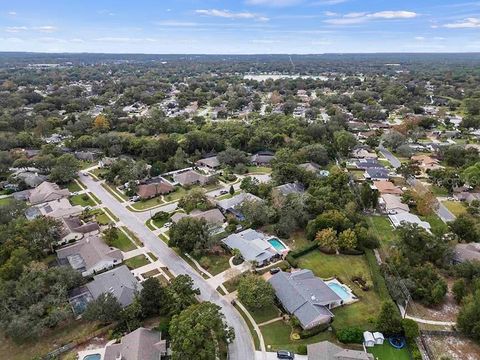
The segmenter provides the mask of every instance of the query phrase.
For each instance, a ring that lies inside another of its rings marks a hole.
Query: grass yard
[[[168,219],[154,219],[156,220],[152,220],[152,222],[157,228],[161,228],[170,220]]]
[[[154,269],[152,270],[151,270],[147,272],[142,274],[143,277],[145,278],[149,278],[154,276],[160,274],[160,271],[158,269]]]
[[[367,222],[372,230],[378,237],[382,245],[388,245],[388,246],[392,244],[396,238],[396,234],[395,234],[393,226],[387,216],[368,216],[366,218]]]
[[[354,326],[364,329],[370,328],[381,307],[382,302],[377,292],[372,288],[368,291],[363,291],[354,283],[350,280],[354,276],[360,276],[368,282],[373,284],[372,274],[364,255],[328,255],[324,254],[319,251],[313,251],[299,258],[299,268],[310,269],[319,277],[325,279],[335,277],[350,287],[359,299],[356,303],[351,304],[340,307],[333,310],[335,316],[333,324],[337,329]]]
[[[119,249],[124,252],[127,252],[136,249],[136,247],[123,231],[119,230],[117,231],[118,235],[118,238],[114,241],[112,242],[111,246],[115,247]]]
[[[108,171],[108,169],[102,168],[97,168],[91,171],[91,173],[92,173],[97,177],[101,179],[103,178],[103,174],[104,176]]]
[[[83,207],[89,206],[92,207],[97,205],[87,194],[87,193],[83,194],[80,194],[72,196],[69,199],[70,202],[73,206],[78,205],[82,206]]]
[[[430,191],[436,196],[448,196],[449,194],[448,190],[446,188],[435,185],[431,185],[429,188]]]
[[[150,264],[149,260],[147,259],[145,255],[141,254],[126,260],[124,262],[130,270],[134,269]]]
[[[4,205],[8,205],[12,200],[14,198],[10,197],[4,197],[6,198],[1,198],[0,201],[0,206]]]
[[[431,231],[435,234],[443,234],[449,231],[448,226],[434,213],[431,214],[426,216],[418,216],[422,219],[421,220],[429,222],[431,226]]]
[[[271,306],[257,310],[253,311],[255,310],[248,309],[249,312],[255,320],[256,324],[260,324],[273,319],[279,317],[281,313],[279,309],[274,305],[271,305]]]
[[[386,339],[384,345],[376,345],[373,347],[367,349],[368,353],[374,354],[375,359],[382,360],[410,360],[409,352],[407,348],[400,349],[396,349],[389,344]]]
[[[128,200],[128,197],[126,195],[119,191],[117,191],[112,187],[106,183],[102,183],[101,186],[108,192],[117,200],[120,202],[124,202],[124,201]]]
[[[347,171],[352,175],[354,179],[359,180],[360,180],[364,179],[364,175],[365,171],[364,170],[360,170],[356,169],[358,170],[351,170]]]
[[[132,232],[128,227],[124,226],[122,226],[122,228],[134,241],[137,245],[142,246],[143,246],[143,244],[135,233]]]
[[[69,190],[69,191],[73,193],[74,192],[78,192],[83,190],[83,188],[74,180],[64,186]]]
[[[299,346],[311,344],[326,340],[335,342],[333,333],[326,331],[305,339],[295,340],[291,340],[290,336],[292,329],[290,325],[282,320],[280,320],[261,327],[260,328],[268,351],[285,350],[293,351],[298,353]]]
[[[443,204],[450,212],[456,216],[459,216],[467,212],[467,209],[464,203],[463,202],[455,201],[444,201]]]
[[[153,198],[136,202],[131,207],[137,210],[143,210],[161,205],[165,203],[162,199],[161,196],[158,196]]]
[[[256,166],[248,166],[247,169],[248,169],[248,173],[271,173],[272,171],[272,169],[268,167]]]
[[[155,261],[159,260],[158,259],[157,256],[153,253],[152,252],[148,252],[148,255]]]
[[[243,318],[247,325],[249,329],[253,339],[255,349],[258,350],[260,349],[260,343],[257,332],[254,329],[252,324],[247,316],[244,312],[238,305],[234,305],[234,306]]]
[[[297,231],[292,234],[288,240],[281,239],[293,250],[297,250],[311,245],[312,244],[305,236],[305,232],[303,231]]]
[[[219,255],[208,254],[204,256],[199,259],[196,259],[202,267],[206,269],[209,273],[215,276],[216,275],[230,268],[229,261],[231,256],[227,254]]]
[[[62,344],[66,344],[72,341],[80,339],[84,337],[98,329],[98,324],[94,322],[90,322],[79,320],[71,320],[71,321],[48,332],[44,335],[40,337],[38,341],[22,345],[18,345],[0,335],[0,359],[19,360],[29,360],[43,356],[57,348]]]
[[[168,245],[169,242],[169,238],[163,234],[159,234],[159,238]]]

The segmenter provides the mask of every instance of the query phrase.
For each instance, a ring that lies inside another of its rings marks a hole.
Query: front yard
[[[230,268],[229,261],[231,256],[228,254],[221,254],[217,255],[211,254],[207,254],[199,259],[195,259],[200,263],[200,265],[204,268],[211,274],[214,276]]]
[[[148,259],[147,259],[145,255],[141,254],[131,258],[124,261],[124,264],[131,270],[144,266],[150,263]]]
[[[358,302],[333,309],[334,317],[333,325],[338,329],[353,326],[366,330],[371,328],[383,301],[375,290],[373,284],[372,274],[364,255],[327,255],[315,250],[299,258],[299,268],[306,269],[310,269],[319,277],[325,279],[335,277],[350,288],[360,300]],[[350,279],[355,276],[359,276],[371,285],[371,289],[367,291],[363,290]]]
[[[87,207],[88,206],[93,207],[97,205],[90,196],[86,193],[82,194],[80,194],[72,196],[68,199],[73,206],[78,205],[79,205],[83,207]]]
[[[111,247],[112,246],[119,249],[124,252],[127,252],[136,249],[136,247],[123,231],[119,230],[117,231],[118,237],[118,238],[111,243]]]
[[[164,204],[165,202],[163,201],[161,196],[158,196],[153,198],[145,200],[141,200],[133,204],[132,207],[137,210],[143,210]]]
[[[443,204],[452,214],[458,217],[459,216],[467,212],[467,209],[464,203],[459,201],[444,201]]]

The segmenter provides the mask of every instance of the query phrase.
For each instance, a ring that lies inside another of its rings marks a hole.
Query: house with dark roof
[[[93,235],[82,239],[73,244],[60,248],[56,250],[58,259],[61,264],[68,264],[74,269],[82,273],[83,276],[89,276],[97,272],[112,268],[114,266],[122,263],[123,259],[123,254],[119,249],[109,246],[97,235]]]
[[[177,183],[183,186],[198,185],[204,185],[211,181],[212,177],[210,176],[205,175],[198,172],[190,169],[190,170],[175,173],[173,176],[173,180]]]
[[[38,186],[46,180],[47,180],[47,176],[43,175],[39,175],[37,172],[25,171],[24,172],[20,172],[15,175],[15,179],[22,181],[30,188],[34,188]]]
[[[460,263],[470,261],[480,261],[480,243],[461,243],[456,245],[455,246],[453,252],[453,263]]]
[[[127,334],[121,338],[120,342],[108,345],[106,345],[103,360],[159,360],[167,354],[167,345],[166,340],[162,340],[160,332],[142,327],[141,327]]]
[[[321,342],[307,345],[308,360],[374,360],[374,356],[364,351],[356,350],[345,349],[339,346],[328,341],[323,341]]]
[[[343,304],[341,297],[336,293],[321,279],[315,276],[311,270],[303,269],[304,270],[293,271],[290,273],[281,271],[273,275],[268,281],[272,285],[275,290],[277,298],[284,308],[289,314],[293,315],[299,320],[300,324],[303,329],[310,329],[323,324],[327,324],[331,322],[334,316],[330,310]]]
[[[177,212],[171,216],[171,221],[174,223],[178,223],[182,218],[188,217],[200,219],[204,219],[208,224],[216,226],[221,226],[225,221],[225,217],[219,209],[216,208],[204,211],[195,210],[188,214],[181,212]]]
[[[293,183],[289,183],[278,186],[273,189],[274,193],[284,196],[288,196],[290,194],[302,194],[305,192],[305,188],[302,183],[295,182]]]
[[[263,202],[264,200],[252,194],[248,193],[241,193],[230,198],[216,201],[216,205],[224,214],[228,213],[232,214],[240,220],[244,219],[243,215],[238,208],[246,201],[254,201]]]
[[[41,184],[31,191],[29,198],[29,202],[34,205],[51,201],[56,200],[70,196],[70,191],[67,189],[62,189],[56,184],[49,182],[45,181],[41,183]]]
[[[62,239],[60,244],[63,244],[82,239],[86,234],[94,233],[98,234],[100,230],[98,223],[94,222],[90,222],[84,223],[80,218],[76,216],[71,216],[73,217],[62,218]]]
[[[31,220],[39,216],[45,216],[57,219],[60,219],[65,217],[76,216],[80,215],[83,211],[83,207],[79,205],[72,206],[68,199],[65,197],[39,204],[35,206],[28,208],[25,214],[27,219]]]
[[[261,151],[251,156],[250,161],[253,165],[260,166],[268,166],[270,163],[274,158],[275,157],[273,152],[267,151]]]
[[[164,181],[157,182],[138,185],[137,194],[141,199],[149,199],[161,195],[167,194],[175,190],[174,186]]]
[[[203,167],[201,166],[206,167],[212,170],[214,170],[220,167],[220,163],[217,157],[218,156],[211,156],[209,157],[198,160],[195,164],[196,166]]]
[[[369,168],[365,170],[364,174],[364,178],[370,180],[377,181],[386,180],[390,179],[389,172],[386,168],[381,167],[379,168]]]

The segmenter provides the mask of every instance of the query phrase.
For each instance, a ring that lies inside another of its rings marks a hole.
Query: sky
[[[8,1],[3,0],[0,4],[0,51],[71,52],[177,54],[181,53],[198,54],[259,54],[280,53],[301,54],[393,52],[480,52],[480,1],[456,0],[240,0],[233,1],[207,0],[23,0]]]

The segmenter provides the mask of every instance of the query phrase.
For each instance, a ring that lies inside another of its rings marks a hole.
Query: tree
[[[251,223],[252,227],[256,227],[264,225],[270,222],[274,215],[274,210],[264,201],[253,200],[251,201],[245,201],[237,208],[243,215],[247,221]]]
[[[78,176],[76,172],[80,169],[80,165],[77,159],[71,154],[64,154],[57,159],[50,173],[49,179],[53,182],[60,183],[64,184],[72,181]]]
[[[339,249],[337,234],[337,233],[334,229],[330,228],[326,228],[321,230],[316,234],[315,239],[318,243],[321,248],[324,248],[336,253]]]
[[[229,190],[229,194],[233,196],[235,193],[235,191],[233,185],[231,185]]]
[[[221,165],[233,167],[238,164],[246,164],[248,161],[243,151],[230,147],[220,153],[216,156]]]
[[[232,328],[228,327],[224,319],[224,315],[220,312],[220,307],[210,302],[204,302],[191,306],[172,318],[169,331],[171,338],[172,360],[184,360],[188,359],[207,360],[216,359],[219,344],[227,344],[234,339],[234,332]]]
[[[382,143],[391,148],[395,150],[401,145],[405,142],[405,136],[404,136],[400,133],[396,131],[391,131],[383,135],[382,139]]]
[[[102,114],[98,114],[94,119],[93,124],[93,128],[96,130],[104,132],[109,130],[110,128],[110,123],[106,116]]]
[[[477,289],[474,293],[468,296],[464,299],[463,304],[458,314],[457,319],[457,325],[460,331],[464,334],[468,336],[477,341],[480,341],[480,290]]]
[[[110,225],[107,229],[103,231],[103,239],[107,245],[112,246],[119,237],[118,230],[115,226],[111,225]]]
[[[334,143],[337,150],[340,154],[344,156],[348,156],[357,143],[357,141],[353,134],[345,130],[341,130],[334,133]]]
[[[469,242],[476,242],[479,237],[479,232],[477,220],[471,215],[467,214],[461,214],[453,221],[448,224],[452,232],[456,234],[462,241]]]
[[[96,299],[90,302],[87,306],[82,316],[84,319],[92,321],[99,321],[104,324],[108,324],[116,321],[120,319],[120,314],[122,310],[122,307],[115,296],[109,292],[102,294]]]
[[[345,250],[352,250],[356,248],[357,246],[357,238],[355,232],[351,229],[347,229],[345,230],[339,234],[338,239],[338,245],[340,249]]]
[[[462,179],[468,184],[473,187],[478,187],[480,183],[480,162],[478,162],[471,166],[470,166],[464,170],[461,174]]]
[[[419,328],[418,324],[413,320],[411,319],[406,318],[402,319],[402,325],[404,333],[404,334],[409,343],[413,341],[420,335]]]
[[[400,174],[406,178],[414,176],[419,175],[421,172],[418,161],[409,161],[408,163],[404,163],[395,171]]]
[[[259,188],[259,180],[254,177],[247,176],[242,179],[241,185],[240,183],[240,188],[246,192],[258,196]]]
[[[212,206],[204,191],[201,189],[193,189],[179,200],[178,206],[184,209],[188,214],[195,209],[207,210],[212,207]]]
[[[307,161],[316,163],[319,165],[324,166],[328,164],[329,160],[328,152],[327,150],[323,145],[319,144],[312,144],[307,146],[306,146],[300,150],[300,153],[303,154]]]
[[[403,329],[402,324],[402,320],[398,310],[393,302],[387,301],[382,304],[381,310],[376,322],[376,330],[383,333],[387,335],[396,335],[401,333]]]
[[[258,310],[272,305],[274,300],[275,292],[271,284],[266,281],[261,277],[257,275],[249,274],[242,277],[238,285],[238,298],[240,302],[250,309],[254,309]]]
[[[196,296],[200,295],[200,289],[192,287],[194,284],[192,279],[187,275],[179,275],[171,281],[167,289],[167,293],[169,304],[169,310],[170,314],[179,314],[180,312],[196,302]]]
[[[452,291],[454,295],[454,297],[457,302],[457,303],[461,303],[463,299],[467,294],[467,287],[466,283],[464,279],[459,279],[454,282],[454,283],[452,287]]]
[[[306,230],[306,235],[309,240],[313,240],[315,237],[318,231],[328,228],[333,228],[335,231],[340,232],[349,228],[352,226],[351,221],[347,218],[345,214],[337,210],[328,210],[319,215],[313,220],[309,221]]]
[[[158,279],[154,278],[149,278],[142,283],[142,289],[138,297],[139,302],[143,316],[147,317],[161,314],[162,315],[166,314],[168,309],[167,296],[165,288],[161,284]]]
[[[203,219],[188,217],[184,217],[170,228],[170,234],[169,247],[178,247],[183,252],[191,253],[200,255],[203,254],[210,244],[210,234],[208,226],[205,220]]]
[[[378,204],[378,190],[374,189],[370,188],[372,187],[367,183],[365,182],[361,185],[360,190],[360,197],[362,204],[361,204],[363,208],[375,208]]]

